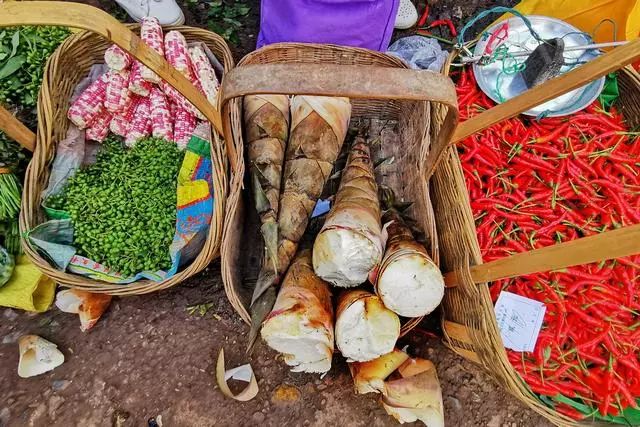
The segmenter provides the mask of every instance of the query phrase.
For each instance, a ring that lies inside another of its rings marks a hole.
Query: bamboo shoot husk
[[[333,206],[326,219],[322,229],[315,240],[313,251],[313,263],[316,273],[325,280],[339,287],[355,287],[365,282],[370,271],[381,262],[384,249],[377,184],[375,180],[369,145],[364,138],[359,136],[352,146]]]
[[[444,427],[444,413],[441,389],[435,366],[428,360],[416,358],[407,360],[398,370],[402,378],[384,382],[382,404],[386,411],[401,423],[421,421],[428,427]]]
[[[244,97],[244,120],[250,171],[256,209],[261,219],[261,232],[263,236],[266,249],[270,254],[270,258],[274,258],[277,248],[278,236],[277,221],[283,164],[289,129],[289,98],[284,95],[249,95]]]
[[[395,348],[393,351],[368,362],[353,362],[348,365],[354,381],[355,390],[357,394],[364,394],[372,392],[381,393],[384,389],[384,380],[409,359],[409,356],[404,352]]]
[[[351,106],[348,98],[312,96],[294,96],[291,102],[291,129],[284,162],[284,186],[279,199],[278,230],[279,237],[276,260],[269,256],[264,261],[253,293],[251,310],[252,322],[249,340],[249,351],[255,341],[258,330],[275,302],[275,292],[266,292],[278,283],[281,276],[287,269],[307,226],[315,205],[331,172],[335,161],[340,152],[347,131],[350,118]]]
[[[374,280],[376,293],[382,300],[386,307],[401,316],[410,317],[424,316],[432,312],[440,303],[444,295],[444,280],[439,269],[429,256],[424,246],[415,241],[410,230],[406,225],[396,210],[388,210],[383,217],[383,221],[388,225],[386,229],[388,235],[387,248]]]
[[[81,331],[85,332],[91,329],[97,322],[110,305],[112,296],[107,294],[93,293],[76,289],[67,289],[57,293],[55,304],[60,310],[67,313],[73,313],[79,315]]]
[[[335,333],[337,346],[348,362],[367,362],[393,351],[400,332],[400,322],[397,315],[385,307],[380,298],[369,292],[361,290],[344,291],[339,297],[336,315],[336,322]]]
[[[307,249],[298,252],[282,283],[273,309],[263,324],[261,332],[262,337],[270,347],[284,355],[284,360],[289,366],[293,366],[292,372],[324,373],[330,370],[334,347],[333,310],[329,285],[314,273],[311,263],[311,251]]]

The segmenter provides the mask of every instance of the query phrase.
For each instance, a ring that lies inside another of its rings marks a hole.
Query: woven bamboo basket
[[[45,220],[41,204],[41,193],[48,183],[49,167],[55,155],[56,143],[64,138],[69,124],[66,114],[73,89],[88,73],[92,65],[103,62],[104,51],[114,42],[153,70],[162,78],[177,89],[205,115],[214,128],[211,155],[213,166],[213,182],[215,206],[208,235],[201,252],[191,264],[170,278],[160,282],[143,280],[124,285],[97,281],[55,269],[23,240],[23,248],[30,261],[59,284],[92,292],[116,295],[131,295],[142,294],[168,288],[177,284],[200,271],[219,255],[224,207],[227,191],[227,162],[222,139],[222,121],[219,112],[180,73],[171,67],[157,54],[139,40],[139,25],[125,26],[101,10],[81,4],[57,2],[12,2],[0,4],[0,26],[29,25],[59,25],[87,30],[76,33],[63,42],[49,59],[45,70],[38,101],[38,125],[35,148],[25,179],[20,217],[20,229],[23,234]],[[179,30],[189,42],[202,41],[209,47],[223,65],[226,73],[234,66],[232,56],[224,40],[214,33],[201,29],[183,26],[166,28]],[[228,110],[233,113],[233,105]]]
[[[488,284],[493,280],[552,270],[640,253],[640,224],[549,247],[511,256],[504,259],[483,264],[461,164],[455,147],[450,147],[446,156],[434,174],[432,182],[432,195],[438,231],[441,265],[444,271],[451,271],[444,276],[447,286],[443,303],[444,312],[443,327],[446,343],[458,354],[483,366],[494,379],[525,404],[558,426],[582,425],[544,405],[531,392],[508,361],[497,324]],[[454,142],[504,119],[508,118],[614,70],[622,64],[629,63],[640,50],[637,42],[635,48],[616,53],[613,59],[610,53],[602,56],[586,70],[580,68],[563,76],[560,83],[549,81],[518,100],[514,99],[485,112],[486,116],[478,121],[479,116],[464,123],[469,126],[462,131],[460,125],[453,138]],[[640,125],[640,76],[629,66],[618,72],[620,95],[617,106],[632,126]]]
[[[439,73],[410,71],[397,58],[368,50],[327,45],[283,43],[263,48],[244,57],[235,69],[228,74],[223,84],[223,102],[234,102],[244,95],[262,93],[322,95],[350,97],[352,103],[352,120],[380,119],[396,124],[399,137],[395,160],[395,172],[404,186],[395,189],[397,199],[414,202],[408,213],[416,222],[429,241],[428,249],[435,262],[439,257],[435,221],[430,200],[428,180],[457,122],[456,98],[451,81]],[[231,156],[231,177],[221,252],[222,275],[228,299],[245,322],[250,323],[248,309],[252,287],[243,283],[247,276],[257,275],[262,247],[253,202],[249,200],[248,184],[245,180],[244,144],[242,133],[233,133],[235,154]],[[405,320],[401,330],[403,335],[420,322],[420,317]],[[445,113],[441,117],[434,115],[437,105]]]

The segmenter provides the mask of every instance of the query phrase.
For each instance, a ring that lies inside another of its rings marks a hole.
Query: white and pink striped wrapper
[[[174,124],[174,141],[180,149],[185,149],[197,124],[197,119],[187,111],[181,109],[177,109],[174,115],[175,119]]]
[[[163,33],[162,28],[157,18],[153,17],[146,17],[142,19],[140,34],[141,40],[152,49],[162,56],[164,56],[164,52]],[[143,64],[141,67],[141,75],[144,80],[157,84],[161,81],[160,77]]]
[[[105,62],[110,69],[117,71],[122,71],[127,69],[132,65],[133,59],[130,54],[122,49],[118,46],[114,44],[106,50],[104,56]]]
[[[86,129],[85,136],[87,140],[91,140],[101,142],[105,139],[109,132],[109,126],[112,119],[112,115],[109,111],[103,110],[95,119],[92,123],[90,127]]]
[[[161,84],[162,89],[166,96],[179,107],[179,108],[188,112],[192,115],[202,120],[206,119],[202,113],[178,91],[164,81]]]
[[[170,141],[173,140],[173,123],[171,114],[167,100],[163,92],[159,88],[155,87],[151,91],[150,97],[152,130],[152,135],[157,138],[163,138]]]
[[[79,129],[84,129],[90,126],[97,117],[104,109],[104,102],[106,95],[106,90],[108,82],[108,73],[105,73],[88,86],[71,106],[68,111],[67,116]]]
[[[198,46],[195,46],[189,49],[189,53],[193,69],[202,90],[205,95],[211,104],[215,106],[217,105],[217,98],[220,85],[214,70],[206,54],[202,48]]]
[[[164,40],[164,49],[166,61],[187,78],[193,82],[195,78],[192,67],[191,61],[189,56],[187,42],[183,35],[179,32],[174,30],[167,33]]]
[[[135,61],[132,66],[131,71],[129,75],[129,80],[128,87],[131,92],[140,96],[149,96],[152,84],[142,78],[142,64],[137,61]]]
[[[128,87],[129,83],[129,72],[125,70],[121,72],[113,71],[109,71],[109,81],[107,85],[106,94],[104,105],[107,110],[113,113],[124,111],[130,102],[131,97],[131,93]]]
[[[138,104],[134,112],[133,118],[125,139],[125,146],[132,147],[140,139],[149,136],[151,132],[150,102],[149,98],[141,98],[141,100]]]
[[[109,126],[112,133],[125,138],[127,134],[134,116],[135,111],[142,98],[136,95],[132,95],[131,100],[125,111],[115,114],[112,119]]]

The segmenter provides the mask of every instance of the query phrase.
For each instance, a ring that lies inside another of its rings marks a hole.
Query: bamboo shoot
[[[302,250],[297,255],[286,275],[280,289],[273,309],[263,324],[261,332],[262,337],[270,347],[284,355],[285,362],[293,367],[292,372],[325,373],[331,368],[334,345],[333,318],[333,310],[329,285],[314,273],[311,263],[311,250]]]
[[[316,273],[325,280],[339,287],[355,287],[366,281],[369,273],[381,261],[384,249],[377,186],[374,175],[369,146],[363,137],[358,137],[353,144],[349,156],[333,206],[326,219],[323,227],[315,241],[313,251],[313,263]]]
[[[354,381],[355,390],[357,394],[364,394],[372,392],[381,393],[384,389],[384,380],[408,360],[409,356],[404,352],[395,348],[391,353],[386,354],[376,359],[366,362],[353,362],[348,365]]]
[[[400,322],[398,316],[384,306],[380,298],[369,292],[362,290],[350,290],[340,295],[336,314],[336,325],[335,330],[337,346],[348,362],[363,362],[370,361],[393,351],[395,345],[400,333]]]
[[[389,224],[386,230],[388,234],[387,248],[374,281],[377,295],[381,298],[385,306],[399,315],[407,317],[416,317],[429,314],[439,305],[444,295],[444,280],[439,269],[429,256],[424,246],[415,241],[410,230],[406,225],[396,210],[388,210],[384,216],[382,221]]]

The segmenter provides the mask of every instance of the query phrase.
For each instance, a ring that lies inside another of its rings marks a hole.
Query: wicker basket
[[[483,283],[471,274],[470,264],[479,267],[483,267],[474,221],[461,165],[456,148],[452,147],[434,175],[432,185],[432,194],[439,237],[441,264],[445,271],[457,271],[457,287],[446,290],[443,304],[445,313],[443,327],[446,343],[458,354],[481,365],[501,384],[511,393],[541,415],[558,425],[576,425],[579,424],[542,404],[529,390],[509,362],[501,340],[487,283]],[[604,246],[604,252],[617,246],[625,248],[626,253],[640,253],[640,226],[632,226],[613,232],[603,233],[594,237],[599,241],[586,250],[578,245],[587,239],[581,239],[556,246],[555,260],[573,265],[587,263],[581,256],[589,257]],[[630,123],[637,126],[640,119],[640,76],[628,66],[619,72],[620,97],[617,106]],[[521,264],[537,264],[528,272],[546,271],[557,268],[542,268],[533,255],[549,249],[539,250],[517,255]],[[501,260],[490,263],[496,265]],[[521,274],[511,274],[506,278]],[[618,233],[614,239],[612,233]]]
[[[223,84],[224,102],[229,101],[229,105],[240,101],[240,96],[259,93],[306,94],[350,97],[353,106],[352,119],[381,119],[396,122],[402,147],[395,159],[397,173],[404,186],[396,196],[414,203],[409,213],[430,241],[429,250],[434,260],[438,262],[438,246],[433,213],[429,193],[427,165],[435,165],[438,161],[430,147],[447,145],[457,120],[456,98],[451,81],[438,73],[409,71],[397,58],[362,49],[323,45],[284,43],[263,48],[246,56],[228,76]],[[243,134],[237,133],[233,135],[236,153],[231,160],[232,166],[230,190],[226,213],[221,253],[222,275],[227,295],[234,308],[247,323],[251,320],[247,310],[252,290],[250,286],[243,286],[243,279],[255,273],[259,264],[262,247],[253,205],[247,191],[242,191],[245,174]],[[402,328],[403,335],[420,322],[420,318],[407,319]],[[448,113],[440,118],[433,114],[436,104]]]
[[[144,44],[132,31],[139,32],[139,26],[124,26],[107,14],[95,8],[81,4],[56,2],[11,2],[0,4],[0,26],[23,25],[61,25],[89,30],[73,34],[56,50],[47,63],[38,100],[38,127],[36,148],[26,173],[20,217],[20,228],[22,232],[31,229],[45,220],[41,204],[41,193],[48,183],[49,167],[56,152],[56,142],[64,138],[69,124],[66,114],[73,89],[88,73],[91,65],[103,62],[104,51],[114,42],[154,70],[161,77],[177,89],[204,113],[217,130],[222,130],[220,115],[187,80]],[[79,275],[69,274],[54,268],[23,240],[23,248],[32,263],[61,285],[99,293],[106,293],[114,295],[132,295],[148,293],[173,286],[202,270],[218,255],[221,240],[223,215],[227,189],[226,157],[219,133],[214,131],[211,155],[213,166],[213,182],[215,206],[207,239],[200,254],[188,267],[166,280],[159,282],[144,280],[125,285],[95,281]],[[226,73],[234,66],[231,54],[225,42],[220,36],[205,30],[189,27],[179,26],[170,28],[179,30],[189,42],[200,41],[205,43],[222,63]]]

